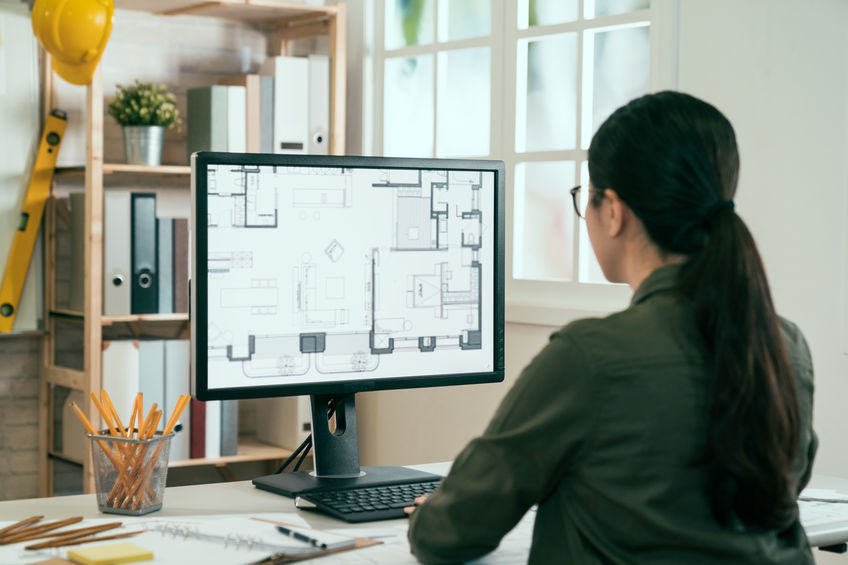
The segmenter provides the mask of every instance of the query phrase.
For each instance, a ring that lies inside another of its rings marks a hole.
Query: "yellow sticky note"
[[[105,545],[68,551],[68,558],[78,563],[85,565],[109,565],[151,560],[154,558],[152,552],[132,543],[121,543]]]

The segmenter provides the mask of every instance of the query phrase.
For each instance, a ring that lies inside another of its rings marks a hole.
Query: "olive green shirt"
[[[628,309],[604,318],[575,321],[552,335],[549,343],[525,369],[503,401],[483,435],[473,440],[459,455],[441,486],[411,517],[409,535],[412,552],[424,563],[449,563],[466,561],[490,552],[532,506],[538,504],[529,563],[620,564],[687,564],[744,563],[802,565],[813,561],[806,536],[797,517],[784,531],[748,531],[743,526],[721,527],[713,517],[704,489],[706,470],[694,463],[704,451],[709,382],[691,312],[674,293],[680,267],[667,265],[653,272],[637,290]],[[789,357],[796,376],[801,420],[800,450],[794,471],[799,492],[807,481],[818,441],[811,427],[813,386],[811,360],[803,335],[793,323],[781,320]]]

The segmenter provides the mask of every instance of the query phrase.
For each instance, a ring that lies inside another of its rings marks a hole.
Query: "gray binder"
[[[164,344],[164,398],[166,413],[169,417],[180,395],[190,394],[190,380],[189,365],[190,345],[188,340],[166,340]],[[190,458],[190,407],[187,405],[174,429],[175,435],[171,442],[169,461],[178,461]]]
[[[157,266],[158,278],[158,313],[174,313],[174,251],[173,247],[174,229],[174,220],[170,218],[157,218],[158,240],[158,262]]]
[[[104,193],[104,236],[103,240],[104,254],[103,284],[104,310],[104,315],[125,315],[131,313],[130,288],[131,265],[130,228],[131,224],[130,203],[130,195],[129,191],[109,190]]]

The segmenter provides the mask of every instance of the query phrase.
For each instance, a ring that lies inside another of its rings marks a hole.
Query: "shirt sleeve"
[[[799,406],[800,433],[799,438],[798,453],[793,465],[793,473],[798,479],[797,493],[801,493],[810,480],[813,464],[818,446],[818,438],[812,426],[812,421],[814,386],[814,378],[811,354],[806,340],[799,328],[793,324],[786,323],[789,327],[789,336],[787,340],[790,351],[789,356],[795,373],[796,393]]]
[[[449,474],[435,492],[412,515],[408,534],[413,554],[423,563],[452,563],[470,560],[492,551],[532,505],[545,499],[569,470],[570,462],[577,460],[581,451],[586,449],[593,402],[591,398],[591,368],[587,357],[564,329],[553,335],[549,343],[524,370],[502,402],[483,435],[473,440],[457,457]]]

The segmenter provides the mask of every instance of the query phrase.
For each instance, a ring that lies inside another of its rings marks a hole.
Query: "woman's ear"
[[[619,236],[622,232],[625,226],[626,220],[625,216],[630,212],[629,208],[620,198],[614,190],[610,189],[604,189],[604,200],[607,204],[606,208],[602,207],[602,213],[605,217],[608,236],[613,238]]]

